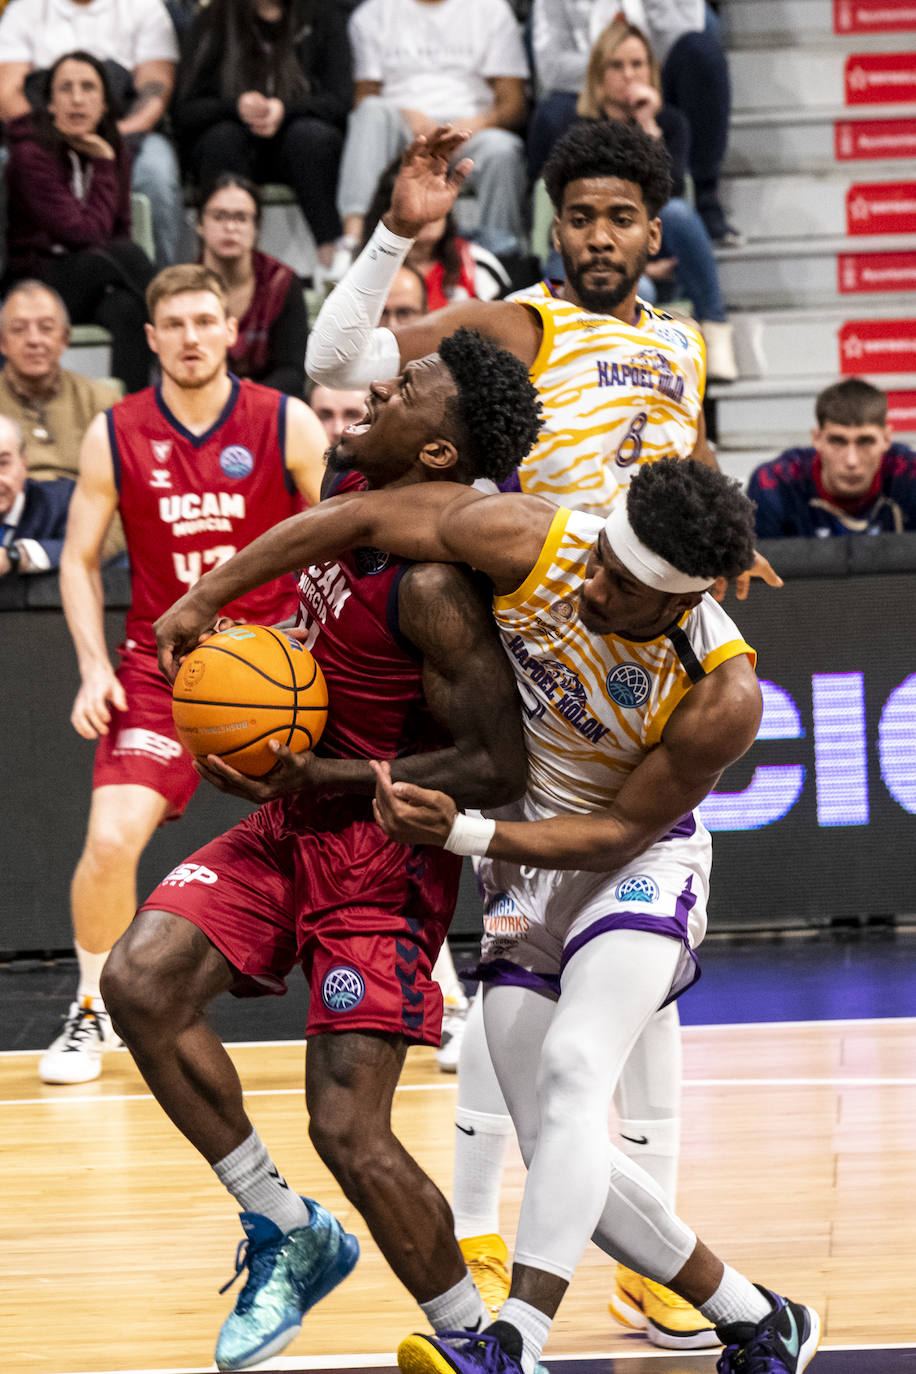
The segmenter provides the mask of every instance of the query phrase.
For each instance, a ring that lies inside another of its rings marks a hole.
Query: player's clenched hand
[[[160,670],[170,683],[174,682],[182,659],[214,631],[217,619],[211,610],[201,609],[192,598],[193,593],[187,593],[157,619],[153,628],[156,637]]]
[[[402,843],[443,845],[449,834],[457,811],[454,801],[444,793],[403,782],[392,783],[389,763],[372,761],[372,767],[376,775],[376,790],[373,806],[375,819],[390,837]]]
[[[270,741],[269,746],[276,756],[277,762],[270,772],[259,777],[250,777],[239,772],[214,755],[208,755],[206,760],[194,759],[194,767],[199,775],[218,789],[256,803],[262,803],[275,798],[318,788],[324,780],[321,760],[308,751],[295,753],[276,741]]]
[[[785,584],[769,562],[759,551],[755,550],[754,562],[751,568],[738,576],[734,582],[737,600],[745,600],[748,596],[751,578],[759,578],[771,587],[781,587]],[[712,593],[717,602],[723,600],[729,583],[723,578],[718,578],[713,586]]]
[[[115,709],[123,711],[127,709],[127,701],[123,686],[109,664],[85,676],[75,699],[70,720],[75,730],[84,738],[94,739],[107,734],[111,719],[110,703]]]
[[[473,166],[472,159],[464,158],[450,167],[451,160],[469,136],[468,132],[456,130],[449,126],[439,126],[427,135],[419,135],[406,149],[392,192],[391,206],[384,216],[384,222],[391,231],[404,237],[415,237],[425,225],[443,218],[449,213],[462,186]]]

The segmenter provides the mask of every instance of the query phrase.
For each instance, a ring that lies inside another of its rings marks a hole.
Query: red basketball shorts
[[[120,650],[121,662],[117,674],[127,696],[127,711],[113,711],[108,735],[98,738],[93,775],[93,788],[107,785],[134,784],[149,787],[168,801],[167,819],[178,819],[186,808],[200,780],[193,767],[191,757],[177,740],[171,713],[171,687],[160,672],[155,655],[122,645]]]
[[[372,1030],[399,1034],[414,1042],[439,1045],[443,996],[430,974],[455,909],[461,859],[439,848],[401,845],[389,839],[372,818],[367,798],[309,802],[301,798],[270,802],[200,849],[167,876],[140,908],[173,912],[198,926],[237,971],[233,991],[238,997],[285,993],[285,977],[298,961],[311,988],[306,1035],[337,1031]]]

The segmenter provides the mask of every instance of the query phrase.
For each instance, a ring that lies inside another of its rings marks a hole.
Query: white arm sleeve
[[[367,245],[341,281],[324,302],[309,336],[306,355],[306,372],[316,382],[337,389],[362,389],[377,379],[395,376],[401,368],[398,342],[390,330],[376,327],[392,284],[414,240],[394,235],[379,221]]]

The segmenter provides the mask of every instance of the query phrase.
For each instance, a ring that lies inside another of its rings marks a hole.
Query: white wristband
[[[495,832],[496,820],[481,817],[472,817],[458,811],[455,817],[448,836],[444,844],[445,849],[457,854],[467,856],[485,856]]]
[[[306,355],[306,372],[315,381],[334,388],[363,388],[373,381],[395,375],[401,369],[397,339],[390,330],[377,328],[389,290],[414,240],[393,234],[380,220],[366,247],[323,304],[309,336]]]

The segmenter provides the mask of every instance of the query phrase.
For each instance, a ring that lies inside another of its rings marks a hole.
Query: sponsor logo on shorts
[[[616,705],[625,709],[634,709],[643,705],[648,699],[651,688],[650,678],[645,669],[632,661],[617,665],[607,676],[606,685],[609,696]]]
[[[618,883],[615,889],[615,896],[619,901],[654,903],[659,897],[659,887],[650,876],[643,874],[629,876]]]
[[[179,865],[169,873],[163,881],[162,885],[170,885],[182,888],[193,882],[198,882],[208,885],[214,885],[218,880],[218,875],[207,867],[194,863],[186,862]]]
[[[487,935],[491,937],[518,937],[523,935],[529,930],[529,921],[527,916],[518,910],[515,899],[506,893],[498,893],[491,900],[484,913],[484,925]]]
[[[113,751],[114,755],[129,754],[145,754],[161,762],[167,762],[182,755],[182,747],[176,740],[142,728],[125,728],[118,733]]]
[[[226,476],[233,479],[240,479],[246,477],[252,472],[254,465],[254,458],[251,452],[245,447],[241,445],[231,445],[222,450],[219,456],[219,464],[221,469]]]
[[[362,1000],[365,994],[365,982],[357,970],[348,966],[336,966],[327,973],[322,983],[322,1000],[329,1011],[336,1013],[345,1013],[354,1009]]]

